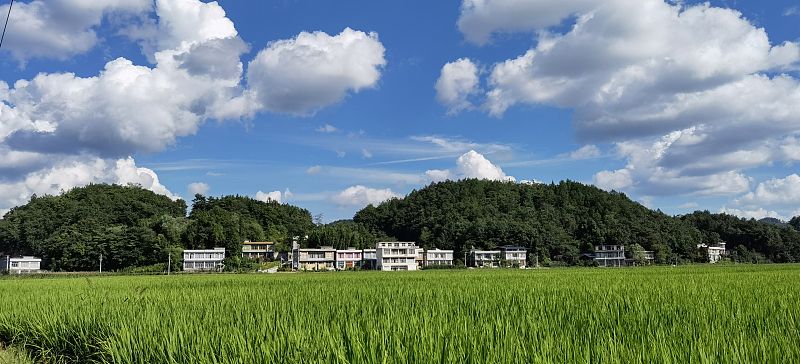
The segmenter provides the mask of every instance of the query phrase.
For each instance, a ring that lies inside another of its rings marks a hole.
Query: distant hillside
[[[110,270],[133,266],[143,266],[165,261],[169,246],[179,244],[180,236],[170,236],[168,227],[179,223],[185,218],[186,204],[183,200],[174,201],[145,189],[133,186],[96,184],[73,189],[59,196],[35,196],[25,205],[13,208],[0,223],[0,251],[13,255],[32,254],[43,258],[43,266],[52,270],[97,270],[101,253],[103,257],[104,268]]]
[[[180,269],[180,251],[184,248],[196,248],[225,247],[231,261],[226,265],[233,268],[237,266],[243,240],[272,240],[284,244],[293,236],[302,236],[312,229],[311,215],[307,210],[284,204],[262,202],[243,196],[206,197],[199,195],[194,198],[191,216],[186,216],[187,205],[183,200],[173,201],[166,197],[136,186],[126,186],[97,184],[73,189],[59,196],[34,197],[28,204],[13,208],[0,223],[0,252],[13,255],[31,254],[43,258],[43,267],[48,270],[79,271],[99,270],[99,255],[103,255],[103,268],[108,271],[166,263],[168,253],[173,255],[173,269]]]
[[[490,248],[506,244],[515,244],[526,246],[538,255],[540,262],[552,259],[569,264],[579,264],[581,253],[590,253],[596,244],[638,244],[649,250],[654,250],[657,261],[664,262],[680,259],[686,261],[703,261],[695,246],[700,243],[727,242],[733,258],[742,261],[762,261],[785,262],[800,261],[800,233],[793,228],[761,223],[754,220],[744,220],[729,215],[700,212],[680,217],[674,217],[644,207],[621,193],[603,191],[595,187],[569,181],[553,184],[523,184],[472,179],[436,183],[411,193],[406,198],[389,200],[376,207],[369,206],[355,214],[354,221],[377,233],[389,235],[401,240],[418,241],[424,246],[455,249],[457,258],[472,247]]]
[[[437,183],[411,193],[406,198],[390,200],[376,207],[370,206],[358,212],[353,221],[402,240],[418,241],[424,246],[454,249],[459,257],[472,247],[489,248],[506,244],[516,244],[529,247],[543,260],[557,259],[575,265],[583,253],[591,252],[595,244],[639,244],[646,249],[655,250],[659,260],[666,261],[673,255],[695,259],[696,244],[702,240],[702,234],[690,224],[640,205],[621,193],[609,193],[595,187],[568,181],[557,184],[523,184],[470,179]]]
[[[761,223],[775,225],[784,227],[789,225],[785,222],[779,219],[770,217],[766,217],[761,219],[757,221]]]
[[[712,214],[707,211],[700,211],[679,217],[683,220],[691,224],[703,233],[705,242],[726,242],[733,259],[744,262],[800,262],[800,231],[788,224],[777,224],[767,223],[753,219],[742,219],[735,216],[723,214]]]
[[[185,242],[189,247],[198,248],[210,248],[216,246],[223,246],[227,248],[230,256],[239,255],[242,240],[262,241],[267,240],[279,243],[278,248],[287,249],[286,243],[294,236],[304,236],[314,228],[310,212],[304,209],[290,205],[276,202],[262,202],[246,196],[205,197],[196,194],[190,216],[190,224],[185,235]]]

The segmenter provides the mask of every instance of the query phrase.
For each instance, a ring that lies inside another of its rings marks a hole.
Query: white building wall
[[[416,257],[417,247],[415,242],[380,242],[376,244],[376,251],[377,269],[385,271],[402,270],[412,271],[417,269]]]
[[[225,258],[225,248],[215,248],[211,249],[183,250],[183,270],[186,271],[212,270],[221,269],[223,266],[223,262]]]

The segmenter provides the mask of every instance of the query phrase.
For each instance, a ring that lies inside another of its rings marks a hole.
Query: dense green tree
[[[168,198],[137,186],[126,186],[97,184],[73,189],[58,196],[35,196],[25,205],[13,208],[0,222],[0,251],[13,255],[31,254],[42,257],[44,267],[53,270],[87,271],[99,269],[99,260],[102,253],[104,270],[114,270],[134,266],[142,266],[166,262],[169,247],[180,245],[180,239],[185,221],[186,203],[181,200],[173,201]]]

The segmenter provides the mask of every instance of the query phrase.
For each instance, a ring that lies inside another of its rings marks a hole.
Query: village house
[[[335,263],[336,261],[336,269],[339,270],[352,269],[356,268],[361,267],[362,263],[363,251],[353,247],[349,247],[346,249],[336,250]]]
[[[511,245],[508,245],[500,247],[501,255],[500,257],[502,262],[505,262],[505,266],[524,268],[526,267],[527,253],[527,249],[523,247]]]
[[[623,245],[598,245],[594,247],[594,259],[599,266],[608,267],[620,267],[625,265],[625,250]]]
[[[415,242],[378,242],[376,245],[376,251],[377,269],[385,271],[395,271],[399,270],[408,271],[417,270],[417,265],[416,261],[417,253],[417,247]]]
[[[335,257],[336,251],[332,246],[326,246],[318,248],[299,248],[299,245],[295,244],[297,248],[292,251],[292,269],[297,270],[312,270],[316,271],[321,270],[334,270],[336,261]]]
[[[481,268],[485,267],[494,268],[500,266],[500,262],[501,250],[479,250],[473,249],[469,251],[468,260],[468,265],[472,267],[477,267]]]
[[[273,260],[275,256],[274,249],[273,251],[274,243],[272,242],[257,242],[245,241],[242,245],[242,257],[247,258],[254,259],[260,261],[264,261]]]
[[[41,268],[41,259],[33,256],[26,256],[14,258],[7,256],[0,261],[0,271],[6,271],[12,274],[37,273]]]
[[[216,247],[212,249],[183,250],[183,271],[214,271],[221,270],[224,266],[225,252],[225,248],[220,247]]]
[[[703,250],[706,255],[707,255],[709,263],[715,263],[721,260],[726,254],[726,243],[722,242],[715,244],[711,245],[703,244],[698,244],[696,248]]]
[[[435,266],[453,266],[454,262],[454,250],[429,249],[425,253],[424,267]]]

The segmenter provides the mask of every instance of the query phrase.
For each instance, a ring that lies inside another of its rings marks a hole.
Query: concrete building
[[[418,268],[424,266],[425,264],[425,250],[422,248],[417,248],[416,250],[416,254],[415,261],[417,265]]]
[[[706,253],[708,258],[708,262],[713,264],[721,260],[726,254],[726,243],[722,242],[722,243],[713,244],[713,245],[702,244],[698,244],[697,247],[702,250]]]
[[[501,252],[500,250],[479,250],[473,249],[469,251],[468,260],[468,266],[473,267],[477,267],[481,268],[485,267],[494,268],[500,266]]]
[[[264,261],[273,260],[275,256],[274,249],[273,251],[274,243],[272,242],[257,242],[245,241],[242,245],[242,257],[247,258],[254,259],[260,261]]]
[[[362,249],[362,269],[368,269],[370,270],[377,269],[377,253],[376,249]]]
[[[378,242],[376,245],[376,253],[377,269],[385,271],[399,271],[397,270],[410,271],[417,270],[417,265],[416,261],[417,253],[417,247],[415,242]]]
[[[225,248],[220,247],[216,247],[212,249],[183,250],[183,271],[216,271],[221,270],[224,266],[223,262],[225,258]]]
[[[361,267],[362,263],[363,251],[352,247],[348,247],[347,249],[340,250],[336,250],[335,261],[337,270],[353,269],[359,267]]]
[[[506,266],[513,267],[525,268],[527,260],[527,248],[511,245],[507,245],[500,247],[501,254],[500,259]]]
[[[425,253],[424,267],[435,266],[454,266],[454,250],[428,249]]]
[[[0,262],[0,271],[7,271],[12,274],[38,273],[41,269],[41,259],[31,256],[26,256],[14,258],[6,255]]]
[[[301,248],[293,249],[292,260],[292,268],[295,270],[334,270],[336,261],[335,259],[336,251],[333,247],[325,246],[326,247],[314,248]]]
[[[599,245],[594,247],[594,259],[598,264],[599,266],[610,267],[620,267],[625,265],[625,250],[623,245]]]

